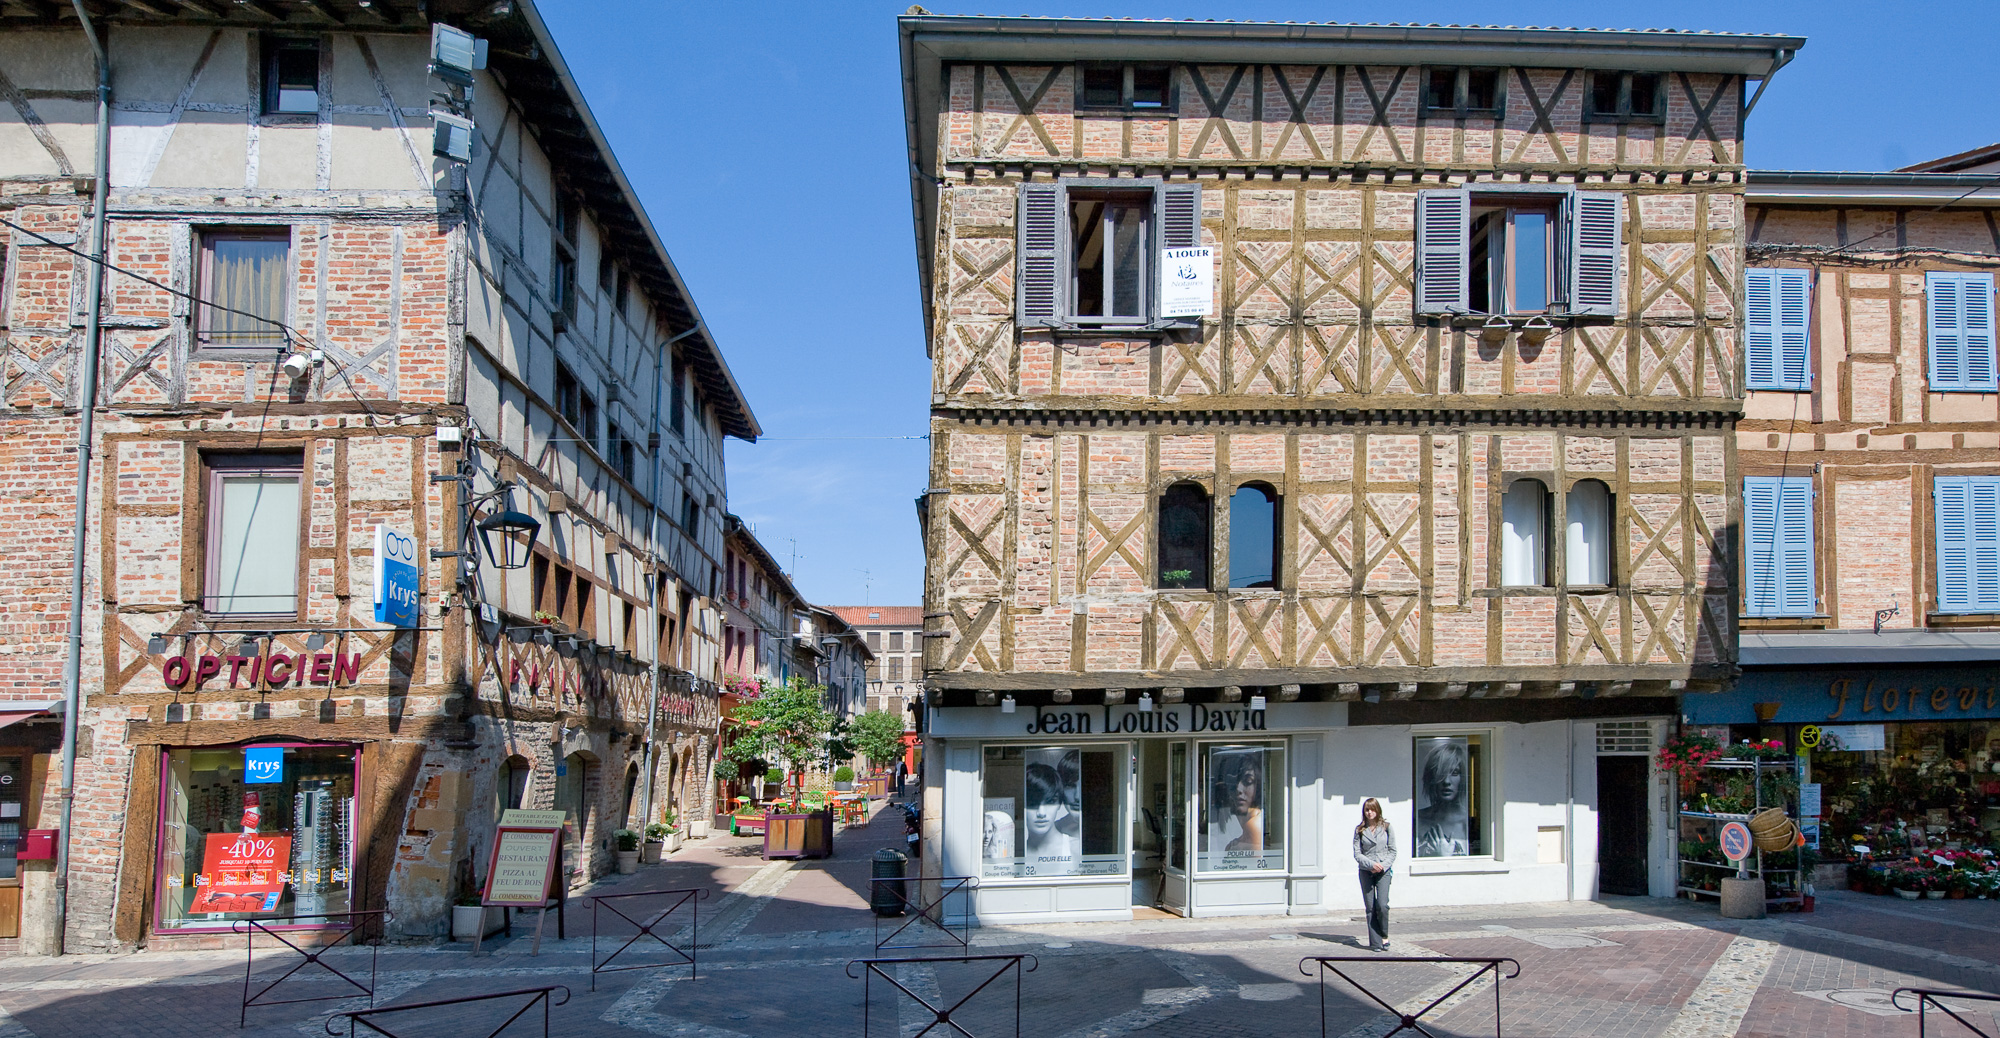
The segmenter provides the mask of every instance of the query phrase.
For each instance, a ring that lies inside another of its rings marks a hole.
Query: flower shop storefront
[[[1821,864],[1815,880],[1823,886],[1846,879],[1852,888],[1941,898],[2000,896],[2000,871],[1995,870],[1995,848],[2000,845],[2000,668],[1991,664],[1851,665],[1823,668],[1748,669],[1731,694],[1687,699],[1688,720],[1694,728],[1741,748],[1745,740],[1780,740],[1797,759],[1798,819],[1808,842],[1807,861]]]

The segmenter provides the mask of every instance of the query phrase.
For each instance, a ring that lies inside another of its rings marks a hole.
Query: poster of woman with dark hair
[[[1417,740],[1419,759],[1419,795],[1416,811],[1416,855],[1420,857],[1468,856],[1472,854],[1469,807],[1469,740],[1464,737],[1432,737]]]
[[[1214,870],[1263,868],[1265,753],[1262,748],[1218,747],[1210,749],[1208,773],[1210,780],[1207,801],[1207,867]]]
[[[1022,810],[1024,874],[1038,876],[1075,875],[1081,870],[1078,852],[1081,805],[1081,756],[1078,750],[1045,749],[1029,751],[1025,756],[1024,792]]]

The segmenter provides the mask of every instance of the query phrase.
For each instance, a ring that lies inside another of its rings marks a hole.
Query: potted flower
[[[636,873],[639,862],[641,837],[639,832],[631,829],[620,829],[615,833],[616,847],[616,872],[621,875],[630,875]]]
[[[679,850],[682,844],[680,829],[670,812],[666,821],[652,823],[647,826],[646,835],[649,845],[657,847],[656,853],[673,853]]]
[[[642,863],[649,864],[658,863],[664,850],[664,843],[667,827],[664,823],[651,823],[645,827],[641,859]]]
[[[855,773],[852,767],[845,765],[840,765],[833,773],[834,789],[839,792],[850,792],[853,788]]]

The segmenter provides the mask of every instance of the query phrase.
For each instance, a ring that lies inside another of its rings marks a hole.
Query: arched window
[[[1566,583],[1573,586],[1604,586],[1610,584],[1611,520],[1611,497],[1608,487],[1601,481],[1589,479],[1577,482],[1568,491],[1566,503],[1567,529],[1565,552]]]
[[[1544,586],[1547,582],[1546,549],[1548,522],[1547,489],[1539,480],[1519,479],[1509,486],[1502,500],[1502,586]]]
[[[1158,587],[1165,589],[1206,589],[1209,585],[1211,542],[1211,503],[1209,495],[1200,485],[1190,482],[1181,482],[1168,487],[1161,497],[1159,507]]]
[[[1249,483],[1241,486],[1231,495],[1229,518],[1229,588],[1277,588],[1280,569],[1279,496],[1273,488],[1264,483]]]

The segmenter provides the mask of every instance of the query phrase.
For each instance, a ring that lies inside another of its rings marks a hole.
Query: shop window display
[[[1197,864],[1202,871],[1282,870],[1285,866],[1284,778],[1286,771],[1282,744],[1212,744],[1201,746],[1202,792],[1200,843]]]
[[[1415,830],[1412,853],[1417,857],[1457,857],[1493,855],[1488,829],[1485,739],[1476,735],[1423,736],[1415,739]]]
[[[1125,872],[1126,860],[1120,825],[1125,787],[1118,764],[1119,752],[1111,748],[993,746],[985,749],[982,795],[982,875],[989,877],[1046,877],[1116,875]]]
[[[287,745],[171,750],[166,757],[160,856],[159,928],[164,929],[226,929],[238,919],[276,920],[286,925],[311,925],[349,910],[353,857],[353,799],[356,753],[353,747]]]
[[[1818,749],[1811,754],[1811,780],[1820,785],[1824,816],[1822,850],[1830,837],[1841,851],[1853,856],[1896,857],[1932,852],[1989,849],[2000,839],[2000,722],[1946,722],[1905,722],[1869,727],[1868,736],[1880,732],[1880,749]]]

